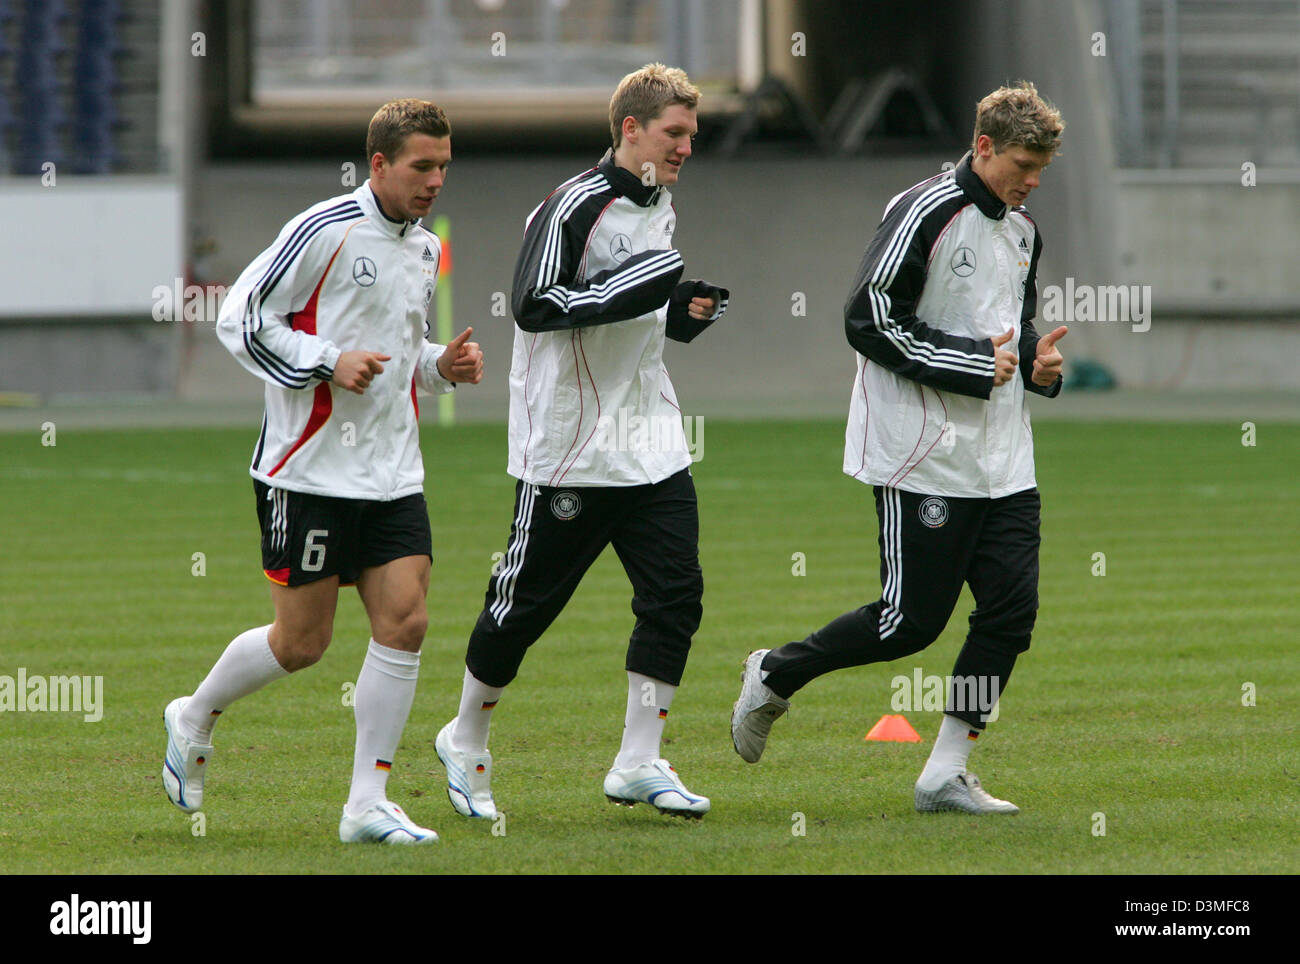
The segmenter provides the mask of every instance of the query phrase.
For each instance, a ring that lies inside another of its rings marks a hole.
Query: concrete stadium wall
[[[725,319],[690,345],[668,344],[667,365],[687,411],[721,414],[808,414],[838,412],[846,406],[854,372],[854,353],[843,337],[842,307],[861,256],[888,200],[897,192],[938,171],[947,157],[867,161],[856,160],[720,161],[697,155],[688,161],[673,199],[679,218],[674,242],[685,258],[687,277],[703,277],[729,287],[733,296]],[[458,393],[458,406],[470,415],[501,416],[507,411],[506,381],[514,335],[513,319],[490,314],[495,293],[508,293],[526,215],[558,184],[599,159],[582,157],[521,160],[457,159],[436,210],[451,218],[454,256],[453,294],[457,330],[471,323],[486,354],[489,376],[484,386]],[[211,170],[203,180],[200,210],[219,247],[202,267],[215,280],[228,283],[271,240],[285,219],[340,187],[338,164],[276,168],[232,166]],[[220,397],[232,391],[261,390],[251,377],[243,377],[208,334],[184,393],[189,397]],[[804,314],[793,314],[798,301],[805,301]]]
[[[674,197],[679,214],[678,242],[690,274],[727,284],[734,292],[728,318],[690,346],[669,344],[668,365],[688,410],[723,415],[842,414],[855,361],[842,333],[842,304],[865,246],[889,197],[955,158],[942,156],[865,160],[720,161],[699,155],[689,161]],[[1111,269],[1071,241],[1066,212],[1074,208],[1067,155],[1053,165],[1030,206],[1047,239],[1039,279],[1040,295],[1069,283],[1154,285],[1152,326],[1139,333],[1132,325],[1068,320],[1072,330],[1062,347],[1068,359],[1091,358],[1109,366],[1125,387],[1202,389],[1299,389],[1300,324],[1284,316],[1243,320],[1228,309],[1213,317],[1177,302],[1176,293],[1203,292],[1180,284],[1180,269],[1202,274],[1215,248],[1228,262],[1277,259],[1278,240],[1239,222],[1237,232],[1220,238],[1206,228],[1206,209],[1165,188],[1122,188],[1118,234],[1102,247],[1125,266]],[[44,324],[37,330],[0,329],[8,370],[1,390],[62,394],[112,389],[167,394],[211,403],[258,400],[262,384],[239,368],[214,339],[210,319],[188,327],[145,319],[128,326]],[[496,292],[508,293],[524,217],[554,185],[596,160],[584,156],[525,160],[458,158],[437,210],[450,216],[453,232],[455,321],[473,326],[488,355],[489,381],[459,395],[458,406],[467,417],[498,418],[506,411],[505,380],[513,337],[513,322],[490,313]],[[291,216],[317,200],[341,192],[339,161],[305,165],[233,165],[210,168],[200,177],[196,207],[200,232],[216,247],[195,265],[200,279],[228,285]],[[1250,195],[1277,212],[1300,204],[1300,186],[1278,186],[1274,196]],[[1296,274],[1258,276],[1277,297],[1296,296]],[[798,293],[806,300],[806,315],[791,314]],[[1228,294],[1238,291],[1231,273],[1224,276]],[[1208,292],[1215,283],[1208,273],[1200,282]]]
[[[732,304],[725,320],[691,345],[668,344],[668,367],[688,412],[721,415],[843,414],[852,380],[855,355],[843,338],[842,309],[854,272],[886,202],[898,191],[939,170],[946,157],[859,160],[721,161],[698,155],[689,161],[673,198],[680,217],[676,240],[691,276],[707,277],[732,288]],[[490,312],[496,292],[508,294],[525,216],[556,184],[596,160],[586,156],[537,160],[458,159],[436,210],[451,217],[454,259],[453,293],[457,329],[471,323],[488,359],[488,382],[458,395],[459,411],[468,417],[503,418],[514,325]],[[1165,302],[1167,286],[1152,293],[1151,326],[1065,318],[1072,331],[1061,346],[1068,359],[1090,358],[1111,368],[1123,386],[1148,389],[1223,390],[1300,389],[1300,373],[1291,361],[1300,355],[1300,324],[1285,318],[1240,320],[1229,313],[1208,317]],[[218,249],[200,264],[209,280],[229,283],[294,213],[340,188],[338,165],[328,164],[272,168],[240,165],[210,169],[202,180],[199,211]],[[1113,238],[1104,243],[1105,258],[1091,258],[1065,224],[1073,203],[1068,155],[1052,166],[1031,207],[1047,239],[1039,279],[1040,300],[1054,286],[1165,282],[1143,262],[1120,269],[1107,265],[1128,258],[1129,245]],[[227,357],[210,331],[200,324],[194,333],[193,365],[181,387],[184,398],[213,400],[260,397],[261,385]],[[1136,199],[1127,199],[1120,224],[1134,240],[1159,220]],[[1153,263],[1174,260],[1175,244],[1138,241]],[[1235,258],[1269,242],[1242,236]],[[1192,238],[1200,229],[1189,211],[1189,222],[1168,226]],[[791,314],[797,294],[806,301],[806,315]]]

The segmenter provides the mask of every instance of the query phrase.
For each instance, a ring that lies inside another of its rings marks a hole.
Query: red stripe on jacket
[[[303,433],[277,465],[268,472],[268,477],[273,477],[287,462],[323,425],[332,414],[332,392],[328,382],[319,382],[316,387],[313,407]],[[303,309],[292,316],[292,329],[312,335],[316,335],[318,299],[325,280],[342,246],[340,243],[314,291]]]

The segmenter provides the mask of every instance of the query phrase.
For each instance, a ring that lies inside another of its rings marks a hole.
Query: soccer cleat
[[[978,777],[971,772],[953,776],[935,791],[923,791],[918,785],[915,790],[915,809],[919,812],[932,812],[953,810],[976,814],[994,813],[1017,814],[1020,808],[1010,802],[993,797],[983,789]]]
[[[618,805],[631,807],[640,802],[652,804],[660,813],[698,819],[710,810],[710,802],[708,798],[695,795],[688,791],[669,763],[664,758],[629,769],[611,769],[604,781],[604,792],[609,801]]]
[[[213,746],[190,742],[180,731],[179,718],[189,697],[180,697],[169,703],[164,712],[164,723],[168,739],[162,775],[163,786],[171,802],[187,813],[196,812],[201,806],[206,768],[213,756]]]
[[[761,677],[761,663],[770,650],[764,649],[751,652],[744,662],[744,670],[742,674],[742,690],[739,698],[734,705],[731,720],[731,731],[736,752],[747,762],[756,763],[762,755],[773,722],[790,709],[789,700],[779,696],[763,683]]]
[[[358,817],[349,816],[345,808],[339,826],[339,836],[342,843],[380,843],[388,845],[416,845],[434,843],[439,840],[437,833],[432,830],[418,826],[395,804],[389,801],[383,801],[368,808]]]
[[[453,719],[441,729],[435,741],[435,749],[447,772],[448,785],[447,790],[448,798],[458,813],[471,818],[495,819],[497,812],[490,787],[492,762],[490,753],[485,750],[480,754],[457,750],[452,746],[451,735],[457,719]]]

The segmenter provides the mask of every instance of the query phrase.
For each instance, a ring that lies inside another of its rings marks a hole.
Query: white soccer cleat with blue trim
[[[194,743],[184,737],[179,726],[179,717],[189,697],[180,697],[169,703],[164,712],[164,722],[168,740],[162,774],[162,783],[170,801],[188,814],[199,810],[202,804],[203,788],[206,769],[212,758],[214,748],[210,745]]]
[[[373,805],[356,817],[349,816],[345,807],[339,827],[339,836],[342,843],[378,843],[388,845],[417,845],[434,843],[439,840],[437,833],[432,830],[418,826],[395,804],[388,800]]]
[[[659,759],[628,769],[611,769],[604,781],[604,791],[608,800],[615,804],[630,807],[642,802],[652,805],[662,813],[698,819],[710,810],[710,799],[689,792],[667,760]]]
[[[457,750],[452,744],[451,735],[457,719],[453,719],[441,729],[435,740],[436,753],[446,769],[448,782],[447,789],[448,798],[458,813],[471,818],[496,819],[497,812],[491,790],[491,776],[492,760],[490,752],[474,753]]]
[[[978,777],[972,773],[963,773],[950,778],[938,790],[924,792],[918,785],[915,789],[914,798],[915,809],[919,812],[958,811],[976,814],[996,813],[1007,814],[1018,814],[1019,808],[1010,802],[993,797],[983,789]]]

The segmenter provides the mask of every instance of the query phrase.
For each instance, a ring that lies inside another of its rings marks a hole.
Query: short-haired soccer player
[[[665,337],[688,342],[724,312],[728,292],[704,281],[681,281],[682,259],[671,243],[677,220],[669,193],[692,149],[699,92],[681,70],[654,63],[624,77],[609,104],[613,147],[598,164],[560,185],[529,216],[514,278],[512,304],[516,327],[511,375],[508,472],[517,478],[514,518],[504,558],[489,582],[485,603],[469,641],[459,714],[439,732],[435,746],[448,772],[448,794],[456,810],[467,817],[495,817],[488,738],[490,715],[530,647],[556,618],[601,550],[612,544],[631,581],[636,622],[626,652],[628,694],[621,747],[603,782],[604,795],[617,804],[648,803],[667,813],[699,818],[711,801],[687,789],[660,752],[661,735],[702,614],[696,494],[676,394],[662,361]]]
[[[1039,497],[1026,392],[1052,397],[1060,393],[1062,357],[1056,346],[1065,326],[1040,337],[1031,323],[1036,311],[1036,273],[1043,241],[1024,204],[1058,149],[1064,125],[1058,112],[1027,82],[993,91],[979,103],[971,152],[952,170],[927,179],[892,199],[869,245],[845,307],[846,338],[859,354],[846,437],[844,472],[873,487],[879,526],[881,598],[833,621],[804,640],[749,654],[732,717],[733,744],[744,760],[758,762],[774,720],[784,713],[794,692],[831,670],[904,657],[927,647],[945,627],[965,582],[976,598],[935,745],[914,789],[915,809],[1014,814],[1019,808],[986,792],[965,764],[1021,653],[1029,647],[1038,605]]]
[[[236,636],[192,695],[173,700],[164,711],[168,742],[162,779],[171,802],[190,813],[202,805],[204,777],[213,757],[212,727],[231,703],[320,659],[330,641],[340,585],[356,585],[370,621],[371,636],[355,689],[356,742],[351,787],[338,830],[342,841],[420,844],[438,840],[387,799],[386,781],[414,697],[423,638],[432,549],[419,440],[417,390],[439,393],[482,378],[482,354],[467,328],[446,347],[428,342],[427,312],[436,284],[441,250],[438,238],[419,224],[442,190],[451,156],[449,122],[436,104],[407,98],[383,105],[370,122],[366,143],[370,177],[354,192],[319,203],[291,220],[273,243],[247,267],[229,292],[216,326],[222,342],[245,368],[266,382],[264,421],[250,468],[262,533],[263,564],[275,611],[274,621]]]

